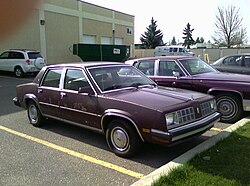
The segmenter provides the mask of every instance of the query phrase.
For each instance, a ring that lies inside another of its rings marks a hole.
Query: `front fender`
[[[106,109],[101,118],[101,126],[103,131],[105,132],[105,127],[106,129],[105,123],[105,119],[108,117],[113,117],[120,118],[124,119],[128,121],[133,125],[136,130],[142,141],[144,141],[144,139],[141,134],[141,133],[136,123],[132,118],[133,118],[130,113],[120,110],[116,109]]]

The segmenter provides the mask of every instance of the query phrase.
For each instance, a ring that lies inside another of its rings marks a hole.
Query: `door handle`
[[[175,86],[176,84],[176,82],[174,82],[173,81],[172,86]]]
[[[61,99],[63,99],[63,96],[64,98],[67,94],[65,92],[61,92],[60,95],[61,95]]]
[[[43,92],[43,90],[41,89],[39,89],[37,90],[38,94]]]

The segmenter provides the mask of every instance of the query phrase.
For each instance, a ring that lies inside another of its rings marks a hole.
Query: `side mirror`
[[[79,94],[95,95],[93,94],[95,94],[91,87],[89,86],[85,87],[80,87],[78,91]]]
[[[173,71],[173,76],[177,78],[178,80],[180,77],[180,73],[176,71]]]

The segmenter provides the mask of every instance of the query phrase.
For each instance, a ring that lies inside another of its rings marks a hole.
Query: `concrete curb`
[[[202,152],[210,148],[216,144],[219,141],[227,137],[234,131],[245,124],[250,121],[250,118],[244,118],[239,121],[225,129],[216,135],[212,137],[190,150],[163,166],[157,169],[143,178],[131,185],[134,186],[148,186],[152,185],[153,182],[158,179],[163,175],[167,175],[171,170],[181,165],[186,162],[192,158],[197,154]]]

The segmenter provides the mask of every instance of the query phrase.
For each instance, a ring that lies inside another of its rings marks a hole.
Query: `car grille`
[[[184,125],[183,124],[191,122],[195,120],[195,116],[194,109],[193,107],[191,107],[177,111],[177,121],[180,125]]]
[[[201,104],[201,109],[202,117],[204,117],[212,113],[213,111],[210,105],[210,102],[205,102]]]

